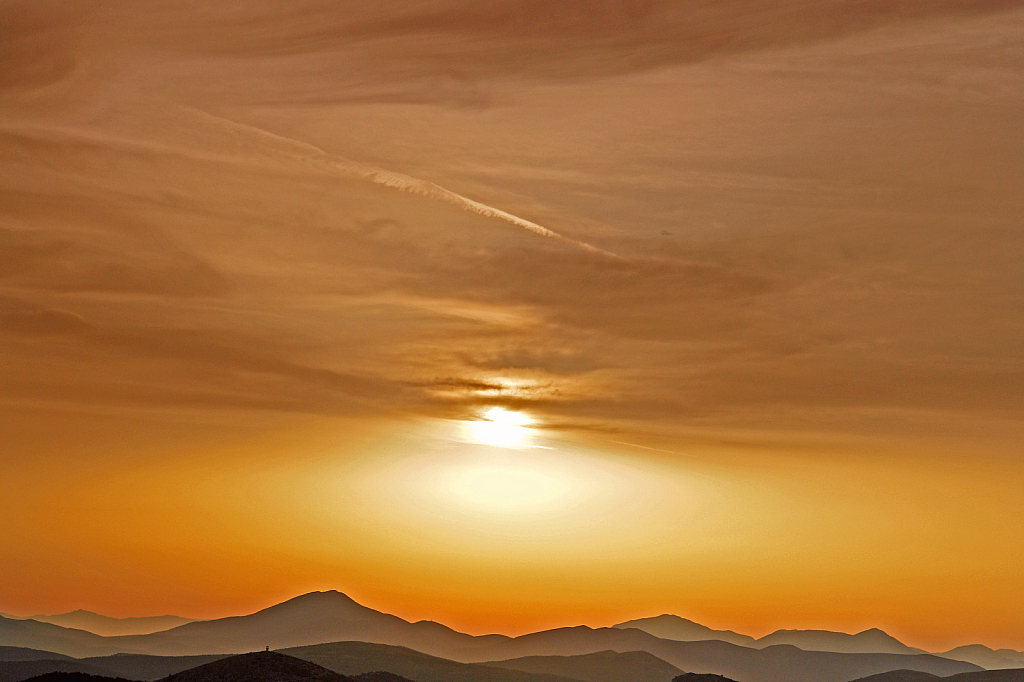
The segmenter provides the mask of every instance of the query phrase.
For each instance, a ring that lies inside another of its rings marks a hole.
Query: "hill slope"
[[[349,678],[310,662],[275,652],[263,651],[224,658],[163,678],[164,682],[352,682]]]
[[[405,647],[361,642],[338,642],[305,647],[283,649],[283,653],[313,662],[341,674],[355,676],[373,671],[387,671],[418,682],[502,682],[569,682],[563,677],[490,667],[486,665],[462,663],[422,653]]]
[[[0,646],[0,662],[7,661],[57,660],[72,660],[72,657],[52,652],[31,648],[11,646]]]

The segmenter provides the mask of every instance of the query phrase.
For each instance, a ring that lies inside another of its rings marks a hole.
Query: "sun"
[[[518,448],[528,446],[533,432],[529,425],[534,423],[534,419],[524,413],[510,410],[495,406],[487,409],[481,415],[481,419],[467,422],[467,428],[469,439],[473,442],[485,445],[507,448]]]

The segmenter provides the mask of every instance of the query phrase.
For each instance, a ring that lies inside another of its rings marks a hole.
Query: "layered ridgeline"
[[[753,648],[762,648],[778,644],[789,644],[808,651],[826,651],[850,653],[885,653],[912,654],[927,653],[921,649],[908,646],[879,629],[873,628],[855,634],[851,634],[821,630],[779,630],[758,639],[726,630],[715,630],[676,615],[664,614],[660,616],[631,620],[612,626],[621,629],[636,628],[660,638],[681,641],[693,641],[712,640],[725,641]],[[936,652],[938,656],[972,663],[986,669],[1024,668],[1024,652],[1007,649],[994,650],[983,645],[975,644],[955,648],[944,652]]]
[[[916,651],[876,630],[849,636],[838,633],[783,631],[744,646],[717,638],[683,641],[632,626],[640,620],[610,628],[571,627],[549,630],[516,637],[499,635],[471,636],[431,621],[412,622],[362,606],[338,591],[310,593],[249,615],[189,623],[153,634],[110,637],[33,621],[0,619],[0,644],[74,656],[81,665],[104,670],[113,676],[153,680],[207,660],[196,657],[233,654],[270,647],[348,675],[383,669],[419,682],[514,682],[508,675],[539,675],[590,682],[612,682],[601,670],[616,670],[624,682],[668,682],[681,671],[724,675],[740,682],[841,682],[897,670],[911,670],[941,676],[981,670],[981,666]],[[811,650],[817,646],[859,646],[860,651]],[[807,648],[789,643],[772,643],[771,638],[802,642]],[[456,666],[464,664],[477,664],[471,672]],[[135,656],[108,657],[117,653],[131,653]],[[691,623],[693,633],[704,627]],[[724,636],[744,637],[724,630]],[[18,682],[9,676],[0,682]],[[363,667],[350,667],[358,659]],[[722,632],[703,628],[713,635]]]
[[[717,640],[730,642],[744,646],[758,648],[781,644],[789,644],[805,650],[851,653],[884,653],[913,654],[928,653],[921,649],[910,647],[876,627],[856,634],[850,634],[821,630],[779,630],[758,639],[730,631],[715,630],[675,615],[665,614],[657,617],[632,620],[612,626],[621,629],[639,629],[661,638],[683,641]]]

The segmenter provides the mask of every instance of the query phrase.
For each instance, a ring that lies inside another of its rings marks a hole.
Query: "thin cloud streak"
[[[448,190],[432,182],[423,180],[404,174],[340,158],[313,145],[279,135],[263,129],[234,121],[204,111],[190,109],[197,113],[230,125],[236,129],[246,131],[278,141],[290,144],[309,152],[311,156],[294,155],[295,159],[320,167],[325,167],[342,175],[368,180],[374,183],[430,198],[444,201],[486,217],[495,218],[524,228],[539,235],[561,241],[593,253],[616,259],[621,257],[587,243],[570,238],[530,221]]]

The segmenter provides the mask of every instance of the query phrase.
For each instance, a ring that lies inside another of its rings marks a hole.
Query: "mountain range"
[[[660,638],[681,641],[694,641],[713,640],[724,641],[746,647],[761,648],[779,644],[789,644],[805,650],[851,653],[882,653],[913,654],[928,653],[921,649],[909,647],[876,627],[856,634],[850,634],[821,630],[778,630],[759,639],[727,630],[716,630],[675,615],[665,614],[659,616],[628,621],[612,626],[621,629],[636,628]]]
[[[902,669],[943,677],[982,670],[986,663],[1012,664],[1018,652],[964,646],[942,657],[909,647],[876,628],[852,635],[818,630],[781,630],[756,640],[735,632],[714,630],[679,617],[668,615],[630,621],[607,628],[573,627],[552,629],[516,637],[501,635],[472,636],[431,621],[411,622],[361,605],[338,591],[308,593],[249,615],[189,622],[156,633],[109,636],[37,621],[0,618],[0,651],[0,682],[20,682],[29,666],[40,670],[40,660],[50,660],[52,669],[96,673],[151,681],[233,653],[273,648],[347,675],[383,670],[420,682],[541,682],[573,680],[584,682],[668,682],[683,671],[724,675],[740,682],[841,682]]]

